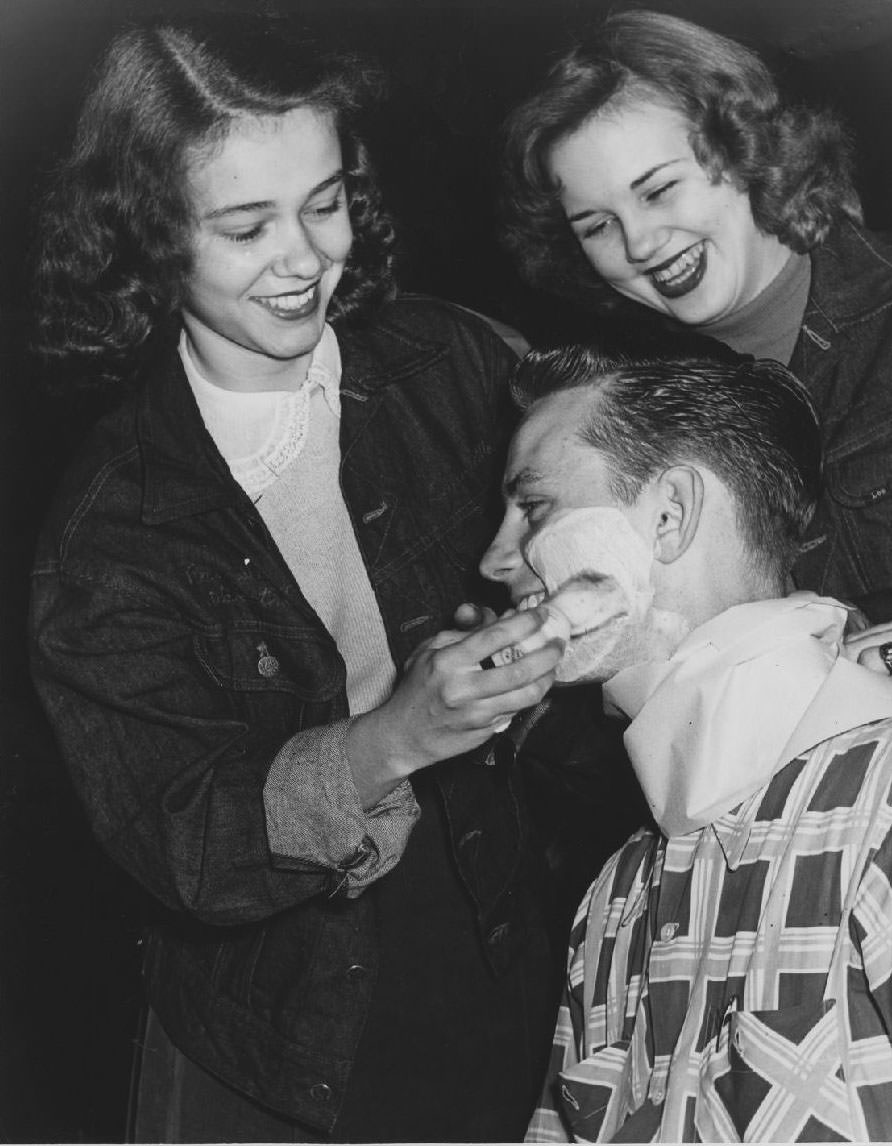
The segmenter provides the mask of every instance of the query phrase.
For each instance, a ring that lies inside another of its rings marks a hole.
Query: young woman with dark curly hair
[[[481,660],[539,631],[541,609],[463,632],[451,627],[455,607],[479,594],[475,566],[497,525],[502,449],[512,426],[506,382],[515,358],[484,321],[444,302],[395,294],[390,271],[391,226],[379,202],[358,126],[377,82],[356,60],[329,58],[281,24],[219,21],[207,26],[167,23],[123,33],[111,44],[80,118],[73,151],[48,202],[39,275],[42,350],[72,379],[121,390],[119,406],[102,420],[63,483],[40,544],[32,591],[33,676],[100,843],[155,899],[144,964],[149,1008],[134,1135],[146,1141],[515,1140],[524,1132],[547,1056],[557,985],[540,904],[540,880],[510,734],[492,738],[508,716],[540,700],[561,650],[550,644],[510,665],[479,672]]]
[[[856,602],[876,622],[892,618],[892,249],[887,239],[863,231],[848,138],[833,113],[788,103],[764,63],[745,46],[679,18],[650,11],[614,13],[555,63],[538,91],[512,113],[505,128],[505,240],[529,282],[590,305],[607,333],[613,320],[654,318],[716,337],[737,350],[782,361],[807,383],[823,418],[826,459],[826,491],[794,572],[798,585]]]

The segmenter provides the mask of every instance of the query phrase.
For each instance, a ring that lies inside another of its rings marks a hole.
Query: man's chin
[[[553,688],[568,688],[576,685],[591,684],[604,684],[624,668],[631,667],[629,663],[621,664],[599,664],[586,669],[581,666],[568,666],[566,670],[558,669]]]
[[[628,667],[628,642],[626,638],[626,617],[616,617],[581,636],[572,639],[555,671],[555,684],[563,686],[587,683],[604,683],[624,667]]]
[[[563,686],[587,683],[605,683],[621,672],[640,664],[665,661],[671,658],[680,644],[691,630],[690,622],[680,614],[656,609],[642,622],[633,621],[626,615],[615,617],[580,637],[573,638],[555,672],[555,684]]]

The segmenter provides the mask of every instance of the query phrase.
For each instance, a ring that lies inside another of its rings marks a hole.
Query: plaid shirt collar
[[[740,865],[752,832],[753,826],[762,798],[764,789],[760,789],[746,800],[711,823],[706,830],[713,831],[724,855],[729,870],[733,871]]]

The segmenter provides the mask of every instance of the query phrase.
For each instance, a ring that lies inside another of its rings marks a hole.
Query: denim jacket
[[[892,240],[845,225],[812,253],[812,280],[803,324],[789,367],[808,386],[822,418],[825,455],[825,491],[793,574],[798,586],[859,604],[874,623],[892,619]]]
[[[263,796],[271,765],[291,739],[306,732],[324,771],[327,732],[347,717],[344,664],[332,639],[308,605],[250,500],[233,479],[205,429],[173,346],[165,345],[153,360],[141,391],[103,422],[64,483],[42,537],[33,580],[32,621],[34,679],[96,836],[108,852],[148,890],[160,906],[146,946],[148,996],[177,1045],[205,1068],[275,1110],[325,1131],[334,1125],[373,991],[377,955],[374,895],[355,893],[374,876],[381,849],[372,823],[359,832],[360,844],[339,854],[278,855],[270,848]],[[503,450],[514,419],[504,382],[515,358],[482,322],[442,302],[406,297],[384,307],[372,325],[338,331],[342,355],[341,484],[397,666],[424,639],[449,624],[456,603],[481,597],[475,566],[498,524]],[[537,879],[518,776],[491,746],[475,757],[445,762],[430,771],[446,816],[457,871],[475,906],[480,941],[494,975],[515,962],[540,918],[531,889]],[[413,800],[399,794],[372,811],[398,822],[388,838],[396,853],[412,825]],[[347,832],[323,797],[311,813],[320,841]],[[511,742],[503,736],[498,751],[511,756]]]

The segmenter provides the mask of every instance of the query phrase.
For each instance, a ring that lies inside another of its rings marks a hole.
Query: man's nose
[[[484,577],[490,580],[505,583],[510,581],[524,563],[517,540],[511,536],[503,525],[480,561],[479,570]]]

